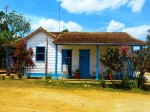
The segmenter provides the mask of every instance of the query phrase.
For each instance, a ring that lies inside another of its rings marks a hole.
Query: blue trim
[[[96,49],[96,80],[99,80],[98,75],[99,77],[99,66],[98,62],[99,58],[99,46],[97,44]]]
[[[57,68],[58,64],[57,66],[58,62],[58,45],[55,45],[56,49],[55,47],[55,77],[56,75],[55,79],[57,80],[58,79]]]
[[[45,62],[46,55],[45,54],[45,50],[46,52],[45,46],[36,46],[36,57],[35,58],[36,62]],[[44,56],[44,60],[37,60],[37,55],[39,54],[43,54]],[[44,52],[37,52],[37,48],[44,48]]]
[[[37,77],[45,77],[45,73],[28,73],[24,76]],[[57,74],[57,76],[54,74],[52,74],[48,73],[48,76],[51,76],[55,79],[59,77],[62,77],[62,74]]]
[[[10,47],[8,45],[6,48],[6,73],[10,72],[9,71],[9,57]]]

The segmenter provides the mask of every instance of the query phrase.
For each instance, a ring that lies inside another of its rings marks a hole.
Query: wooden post
[[[58,69],[57,65],[58,67],[57,63],[58,65],[58,45],[55,45],[55,77],[53,77],[57,80],[58,80],[57,67]]]
[[[10,46],[7,46],[6,49],[6,75],[9,75],[9,58]]]

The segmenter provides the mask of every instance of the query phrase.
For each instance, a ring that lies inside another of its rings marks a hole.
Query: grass
[[[136,88],[135,88],[131,90],[115,89],[109,87],[105,88],[101,88],[100,85],[100,83],[75,83],[77,84],[73,83],[66,83],[65,81],[59,80],[58,81],[52,80],[36,79],[21,79],[17,80],[7,79],[4,80],[0,79],[0,87],[4,87],[9,88],[9,87],[24,88],[43,88],[58,89],[75,90],[76,88],[76,90],[80,89],[87,90],[96,90],[110,92],[123,92],[132,93],[145,94],[149,94],[150,96],[150,92],[146,91]]]

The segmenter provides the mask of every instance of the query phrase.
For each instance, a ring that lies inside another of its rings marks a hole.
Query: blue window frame
[[[39,46],[41,47],[36,47],[36,61],[45,61],[45,47],[43,47]]]

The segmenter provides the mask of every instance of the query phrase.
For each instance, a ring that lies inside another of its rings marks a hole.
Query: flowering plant
[[[33,55],[33,50],[34,49],[30,48],[27,50],[25,49],[26,45],[26,43],[27,41],[23,39],[24,40],[21,40],[17,48],[15,50],[14,48],[13,54],[13,58],[14,56],[16,60],[17,60],[15,64],[15,69],[17,70],[19,78],[20,76],[21,78],[21,73],[23,72],[25,67],[26,67],[27,71],[31,70],[31,67],[32,69],[35,65],[32,59]]]
[[[128,54],[129,48],[129,46],[122,46],[121,49],[117,48],[109,48],[105,51],[107,52],[103,54],[101,54],[100,62],[105,66],[109,68],[107,69],[111,69],[111,70],[116,72],[116,74],[119,72],[123,72],[124,69],[127,68],[127,64],[130,60],[131,61],[132,56],[129,52]]]

